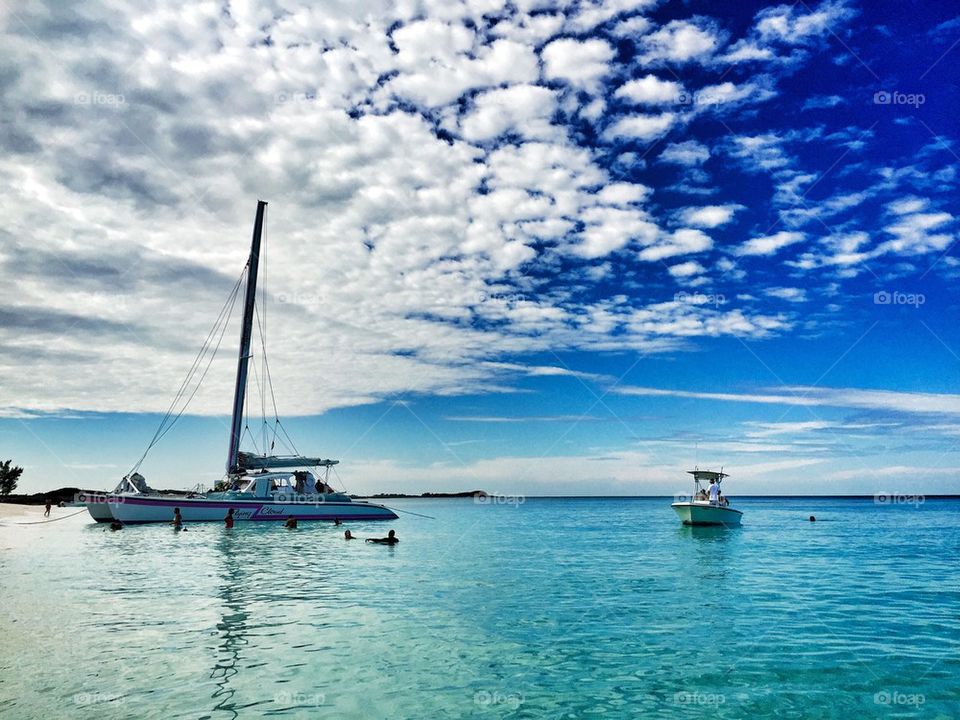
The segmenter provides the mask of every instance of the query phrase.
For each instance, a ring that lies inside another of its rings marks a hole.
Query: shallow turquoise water
[[[394,548],[342,541],[341,529],[325,524],[305,524],[295,531],[244,523],[228,532],[217,525],[194,525],[179,535],[166,527],[143,526],[112,533],[79,517],[45,525],[0,527],[0,714],[4,717],[149,718],[318,717],[343,718],[537,717],[558,718],[682,717],[769,718],[955,717],[960,715],[960,502],[928,500],[919,506],[844,500],[744,500],[745,520],[740,530],[680,528],[666,499],[529,499],[520,506],[477,505],[469,500],[391,501],[394,507],[436,516],[432,520],[406,515],[392,524],[354,523],[350,529],[364,537],[396,528],[402,541]]]

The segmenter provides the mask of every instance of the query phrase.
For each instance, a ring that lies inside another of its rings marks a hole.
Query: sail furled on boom
[[[328,467],[338,464],[340,461],[328,459],[295,455],[277,456],[264,456],[240,451],[238,455],[237,463],[239,471],[282,468],[305,467]]]

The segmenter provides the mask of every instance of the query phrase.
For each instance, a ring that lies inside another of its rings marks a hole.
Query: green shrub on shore
[[[0,461],[0,497],[4,497],[10,495],[16,488],[20,477],[23,471],[23,467],[11,466],[12,460]]]

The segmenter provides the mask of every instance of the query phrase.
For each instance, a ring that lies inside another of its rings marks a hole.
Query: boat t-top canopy
[[[687,472],[695,477],[697,481],[704,480],[711,481],[715,480],[719,481],[729,476],[728,474],[721,472],[695,469],[697,470]]]

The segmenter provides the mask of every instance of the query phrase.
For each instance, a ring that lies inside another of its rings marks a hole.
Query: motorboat
[[[700,526],[737,526],[741,524],[743,512],[730,506],[728,499],[719,492],[719,485],[728,475],[723,472],[696,469],[687,473],[694,476],[694,491],[692,497],[671,503],[683,525]],[[718,487],[717,498],[711,501],[709,486],[715,483]]]

